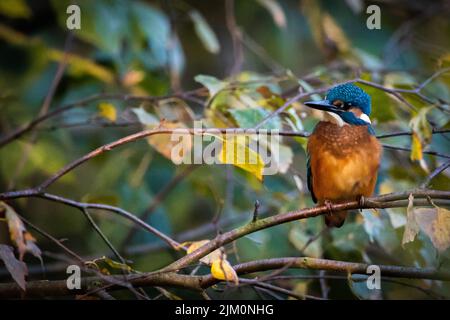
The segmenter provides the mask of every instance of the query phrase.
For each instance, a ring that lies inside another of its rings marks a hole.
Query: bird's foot
[[[332,205],[333,205],[331,201],[330,200],[326,200],[325,199],[324,204],[326,207],[329,215],[331,215],[333,213],[333,209]]]
[[[362,196],[358,196],[357,200],[359,204],[360,208],[359,209],[360,212],[362,212],[362,208],[365,207],[365,197],[361,195]]]

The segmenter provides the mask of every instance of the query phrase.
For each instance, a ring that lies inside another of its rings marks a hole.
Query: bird
[[[325,116],[315,127],[308,140],[307,147],[307,185],[313,201],[319,205],[327,205],[328,213],[324,215],[326,226],[339,228],[343,225],[347,216],[347,211],[339,211],[333,212],[331,204],[354,200],[358,201],[373,194],[375,187],[382,154],[382,148],[376,137],[370,120],[371,108],[371,98],[364,90],[352,83],[346,83],[332,87],[326,94],[325,100],[304,102],[307,107],[325,111]]]

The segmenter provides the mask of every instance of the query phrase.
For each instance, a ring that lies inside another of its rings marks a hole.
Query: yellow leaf
[[[123,270],[125,271],[132,272],[133,270],[129,265],[115,261],[105,256],[100,260],[102,260],[108,265],[112,268],[117,269]]]
[[[189,254],[201,247],[209,242],[209,240],[198,240],[200,241],[189,242],[185,244],[190,244],[187,250],[187,254]]]
[[[218,260],[222,258],[226,258],[226,254],[222,253],[220,249],[217,249],[212,252],[206,256],[200,259],[200,261],[206,264],[210,265],[214,262],[212,261]],[[191,242],[187,250],[187,254],[189,254],[206,244],[211,240],[201,240],[199,241]],[[184,243],[187,244],[189,243]]]
[[[8,226],[11,240],[12,240],[18,249],[20,256],[20,260],[22,260],[23,256],[26,251],[26,244],[24,236],[26,229],[19,217],[12,207],[3,202],[0,202],[0,208],[5,209],[5,216]]]
[[[99,64],[96,63],[91,60],[75,54],[66,54],[62,51],[54,49],[49,49],[47,52],[47,57],[52,60],[57,61],[61,61],[66,59],[68,66],[68,72],[75,75],[82,75],[87,74],[92,76],[106,83],[112,83],[114,80],[114,74],[108,69]]]
[[[418,160],[418,161],[422,160],[423,156],[422,149],[422,145],[418,135],[414,132],[413,131],[412,138],[412,145],[410,157],[411,160],[414,161]]]
[[[308,292],[308,288],[309,282],[307,281],[301,281],[296,284],[293,290],[293,292],[300,296],[305,297],[305,296]],[[289,300],[295,299],[296,298],[290,297],[289,296]]]
[[[14,209],[5,203],[0,201],[0,211],[5,211],[5,216],[8,226],[10,234],[10,238],[16,246],[19,252],[19,257],[22,261],[26,252],[29,252],[41,260],[41,253],[40,249],[36,246],[35,242],[35,238],[27,231],[22,221],[17,214]]]
[[[98,105],[99,113],[100,116],[109,120],[112,122],[116,121],[117,117],[117,115],[116,108],[111,103],[103,102]]]
[[[180,154],[175,155],[181,159],[188,154],[189,156],[192,145],[192,135],[186,134],[181,136],[181,142],[177,141],[172,141],[172,136],[169,134],[158,134],[156,135],[152,135],[147,138],[148,143],[166,158],[176,162],[178,159],[172,158],[176,156],[172,154],[172,153],[175,146],[180,147]],[[160,122],[160,128],[163,129],[164,128],[169,129],[186,128],[185,124],[178,122]]]
[[[216,259],[212,264],[211,269],[211,273],[213,277],[220,280],[224,280],[232,282],[236,284],[238,286],[239,282],[237,274],[229,262],[225,259]]]
[[[242,135],[234,135],[232,136],[223,138],[219,136],[218,138],[223,141],[221,150],[218,156],[219,161],[225,164],[231,164],[243,169],[253,174],[258,180],[262,181],[263,178],[264,162],[260,154],[250,148],[249,147],[250,137]]]

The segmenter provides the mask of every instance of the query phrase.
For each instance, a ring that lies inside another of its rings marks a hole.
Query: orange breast
[[[355,199],[359,196],[368,196],[372,195],[376,184],[377,174],[381,156],[381,147],[376,138],[368,133],[366,126],[351,126],[347,125],[340,127],[338,125],[328,122],[320,122],[316,127],[308,142],[308,152],[310,156],[310,161],[312,177],[312,185],[315,195],[319,202],[326,200],[351,200]]]

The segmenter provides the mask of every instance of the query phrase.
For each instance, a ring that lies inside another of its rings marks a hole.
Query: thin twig
[[[444,171],[449,167],[450,167],[450,160],[449,160],[445,162],[440,166],[433,171],[425,180],[421,185],[420,187],[422,188],[426,188],[431,182],[434,178]]]

